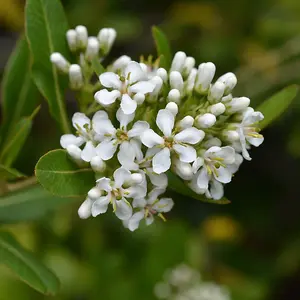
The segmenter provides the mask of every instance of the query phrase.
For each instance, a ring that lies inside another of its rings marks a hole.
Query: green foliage
[[[203,202],[217,204],[227,204],[231,203],[229,200],[224,197],[223,198],[219,200],[215,200],[209,199],[202,195],[197,194],[187,187],[180,178],[169,171],[167,174],[169,183],[168,187],[175,192],[181,195],[185,196],[199,200]]]
[[[95,185],[95,179],[93,170],[90,168],[79,168],[78,165],[71,161],[71,160],[68,156],[66,151],[62,150],[53,150],[44,155],[38,162],[36,166],[35,173],[38,180],[42,185],[46,189],[53,194],[64,197],[74,197],[85,196],[90,189]]]
[[[17,170],[12,168],[9,168],[5,166],[0,164],[0,179],[4,179],[8,180],[13,179],[25,177],[26,176]]]
[[[62,205],[72,202],[75,199],[67,198],[55,197],[48,192],[40,186],[35,185],[28,188],[20,190],[20,191],[7,194],[0,198],[0,223],[14,223],[32,220],[36,220],[46,215],[47,213],[56,209]]]
[[[157,26],[153,26],[152,29],[152,34],[155,41],[158,56],[160,57],[160,66],[166,68],[166,69],[170,68],[172,59],[172,54],[170,45],[168,40],[166,36]]]
[[[12,235],[6,232],[0,232],[0,262],[6,265],[18,275],[20,279],[38,291],[42,293],[50,295],[54,295],[58,291],[59,285],[59,281],[55,275],[45,266],[40,262],[29,252],[21,247],[21,245],[16,241]]]
[[[257,108],[258,111],[262,112],[264,116],[264,120],[260,123],[260,128],[263,129],[270,125],[286,111],[292,103],[292,102],[295,98],[297,94],[299,89],[299,85],[292,85],[285,88],[271,97],[265,101],[260,105]]]
[[[68,28],[67,23],[62,6],[59,0],[28,0],[26,6],[26,34],[33,59],[32,74],[35,83],[48,102],[51,114],[60,126],[61,130],[65,133],[70,132],[70,126],[67,116],[64,97],[64,90],[67,86],[67,82],[60,79],[57,71],[50,61],[50,55],[54,52],[61,52],[68,60],[70,56],[65,39],[65,34]]]
[[[91,62],[92,66],[92,67],[94,71],[97,75],[98,76],[104,72],[105,72],[105,68],[102,65],[97,57],[96,57],[94,58],[93,58]]]
[[[37,106],[39,95],[38,91],[29,75],[30,69],[30,54],[26,40],[22,37],[18,42],[10,58],[6,67],[2,85],[2,105],[3,121],[1,130],[2,134],[2,141],[5,145],[6,138],[14,129],[17,123],[22,117],[30,115]]]

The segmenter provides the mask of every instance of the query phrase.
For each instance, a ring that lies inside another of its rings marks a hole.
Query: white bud
[[[239,135],[237,131],[233,130],[224,130],[223,133],[223,135],[228,142],[234,142],[239,140]]]
[[[70,50],[73,52],[77,51],[77,34],[76,30],[72,29],[71,29],[67,31],[66,36],[67,42]]]
[[[229,94],[227,95],[221,98],[223,99],[221,100],[223,104],[224,102],[226,106],[226,102],[227,103],[231,101],[233,97],[232,98],[232,94]]]
[[[84,50],[87,46],[88,42],[88,32],[86,27],[81,25],[80,25],[76,27],[75,30],[77,34],[77,44],[79,48]]]
[[[136,100],[137,104],[142,104],[145,100],[145,95],[141,93],[136,93],[138,94],[135,94],[133,98],[135,102]]]
[[[190,73],[187,80],[186,85],[185,91],[188,93],[190,93],[194,90],[196,77],[197,75],[197,69],[195,68],[193,68]]]
[[[74,64],[70,66],[69,71],[69,79],[71,88],[77,90],[75,89],[80,89],[83,85],[84,84],[83,79],[82,71],[80,66],[76,64]]]
[[[164,83],[166,83],[168,79],[168,75],[167,71],[163,68],[158,68],[156,72],[157,76],[161,77]]]
[[[166,105],[166,109],[170,111],[174,116],[176,116],[178,112],[178,105],[174,102],[170,102]]]
[[[99,31],[98,38],[100,45],[100,47],[105,55],[109,52],[116,38],[116,36],[117,34],[115,29],[111,28],[104,28]]]
[[[95,200],[99,198],[99,196],[100,198],[102,194],[101,189],[100,189],[97,187],[93,187],[93,188],[89,190],[88,195],[89,198],[93,200]]]
[[[208,90],[215,74],[216,68],[214,64],[210,62],[206,63],[203,63],[199,65],[197,74],[196,85],[196,90],[201,93],[206,93]]]
[[[216,116],[218,116],[224,113],[226,109],[225,105],[224,104],[220,102],[220,103],[215,104],[210,107],[210,112]]]
[[[180,51],[174,55],[174,57],[171,66],[170,70],[171,72],[174,71],[182,72],[185,62],[186,58],[186,54],[184,52]]]
[[[147,73],[148,71],[148,66],[144,63],[139,63],[143,71],[143,72]]]
[[[99,43],[96,37],[89,37],[88,40],[87,48],[86,49],[85,56],[87,60],[92,60],[93,58],[98,56],[100,47]]]
[[[81,156],[82,151],[78,146],[74,145],[70,145],[66,148],[68,155],[69,153],[70,157],[76,161],[80,161],[80,162],[82,161]]]
[[[78,210],[78,214],[81,219],[86,219],[90,217],[91,215],[91,209],[94,201],[90,200],[92,199],[87,198],[81,205],[79,209]]]
[[[180,103],[180,98],[181,96],[179,90],[176,89],[172,89],[168,94],[167,98],[167,102],[174,102],[178,104]]]
[[[206,113],[202,115],[201,115],[196,118],[196,124],[201,128],[209,128],[213,126],[216,122],[216,116],[210,113]]]
[[[182,92],[183,88],[183,79],[181,74],[177,71],[172,71],[170,74],[170,85],[172,89],[176,89]]]
[[[98,172],[101,173],[105,171],[106,167],[106,163],[98,156],[94,156],[94,158],[93,156],[90,162],[92,168],[94,172]]]
[[[65,59],[63,55],[57,52],[53,53],[52,53],[50,57],[51,62],[55,65],[57,69],[61,71],[61,72],[68,73],[70,65],[70,63]]]
[[[194,123],[194,118],[191,116],[187,116],[185,117],[181,120],[180,120],[178,124],[181,129],[184,129],[192,127]]]
[[[163,81],[161,77],[157,76],[155,76],[151,78],[150,82],[152,82],[155,86],[154,90],[150,93],[149,98],[150,101],[154,101],[158,98],[157,97],[161,90],[163,85]]]
[[[176,160],[175,163],[175,170],[178,176],[182,178],[184,180],[191,180],[193,176],[193,171],[192,166],[188,163],[181,162],[180,160]]]
[[[143,176],[139,173],[133,173],[132,175],[131,173],[130,179],[130,183],[133,185],[140,184],[143,180]]]
[[[220,82],[216,82],[216,83],[212,85],[209,91],[208,98],[209,101],[214,103],[215,102],[219,102],[223,96],[225,88],[226,87],[224,83]]]
[[[195,59],[192,57],[187,57],[185,61],[184,66],[182,72],[183,76],[185,77],[189,76],[190,72],[191,72],[195,65]]]
[[[217,147],[221,147],[222,143],[223,142],[219,139],[215,137],[211,137],[213,138],[209,138],[203,145],[204,147],[208,149],[215,146]]]
[[[231,114],[234,113],[242,111],[248,107],[250,103],[250,99],[246,97],[240,97],[238,98],[233,98],[227,105],[226,103],[227,108],[227,112]]]
[[[124,55],[115,60],[112,66],[112,70],[115,71],[124,69],[128,64],[131,60],[130,56]]]
[[[228,72],[220,77],[217,81],[223,82],[224,83],[226,87],[225,88],[224,94],[226,95],[230,93],[231,93],[232,89],[233,90],[237,83],[237,79],[235,74],[231,72]]]

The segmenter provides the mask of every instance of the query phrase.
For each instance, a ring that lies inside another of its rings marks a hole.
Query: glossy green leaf
[[[77,199],[71,198],[63,198],[52,195],[39,185],[36,185],[23,189],[17,192],[13,192],[5,195],[0,198],[0,223],[13,223],[34,220],[41,218],[50,212],[66,204],[71,203]]]
[[[209,199],[202,195],[199,195],[194,192],[188,187],[187,187],[181,179],[177,176],[171,172],[167,172],[169,184],[168,187],[173,191],[179,194],[205,202],[215,204],[229,204],[230,202],[229,200],[224,197],[223,198],[219,200],[215,200]]]
[[[6,180],[20,178],[25,177],[27,176],[23,174],[17,170],[12,168],[9,168],[5,166],[0,164],[0,179],[4,179]]]
[[[156,46],[158,55],[161,59],[160,64],[160,66],[165,68],[168,69],[170,68],[172,59],[172,54],[170,45],[168,40],[166,36],[157,26],[153,26],[152,29],[152,34],[155,41]]]
[[[93,170],[90,168],[79,168],[68,156],[66,150],[53,150],[41,157],[36,166],[35,171],[38,180],[44,188],[53,194],[64,197],[70,197],[85,196],[90,189],[95,185],[95,176]]]
[[[32,75],[36,85],[48,102],[51,114],[58,123],[62,131],[66,133],[70,131],[70,127],[66,111],[64,95],[64,89],[67,88],[67,78],[59,77],[57,70],[50,62],[50,55],[54,52],[60,52],[68,59],[70,59],[70,54],[67,45],[65,35],[68,27],[62,6],[59,0],[27,0],[25,12],[26,18],[26,34],[33,60],[32,71]]]
[[[0,263],[4,264],[8,267],[23,281],[29,285],[33,288],[42,293],[49,295],[54,295],[58,291],[59,287],[59,281],[57,277],[49,269],[36,259],[32,253],[24,249],[15,239],[10,233],[6,232],[0,232]]]
[[[297,94],[299,89],[299,85],[292,85],[285,88],[268,99],[256,108],[256,110],[262,112],[264,116],[264,120],[259,124],[260,128],[263,129],[270,125],[272,123],[284,113],[289,107],[291,105]]]
[[[3,144],[5,143],[5,139],[12,131],[17,123],[22,117],[30,115],[36,107],[39,99],[39,93],[30,76],[28,76],[30,69],[30,54],[26,40],[22,37],[17,44],[14,51],[11,56],[6,67],[3,79],[2,88],[2,103],[3,121],[1,127]]]

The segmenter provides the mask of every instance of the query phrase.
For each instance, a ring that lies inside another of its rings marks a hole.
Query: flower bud
[[[225,105],[224,104],[220,102],[220,103],[215,104],[210,107],[210,112],[216,116],[218,116],[224,113],[226,109]]]
[[[184,64],[182,72],[183,76],[185,77],[189,76],[190,72],[191,72],[195,65],[195,59],[192,57],[187,57]]]
[[[170,74],[170,85],[172,89],[176,89],[180,92],[182,92],[183,88],[183,79],[181,74],[177,71],[172,71]]]
[[[171,66],[170,70],[171,72],[174,71],[182,72],[185,62],[186,58],[186,54],[184,52],[180,51],[178,51],[174,56]]]
[[[229,94],[233,90],[237,83],[237,79],[235,74],[231,72],[228,72],[220,77],[217,81],[221,82],[225,84],[225,88],[224,93],[225,95]]]
[[[98,156],[94,156],[94,158],[93,156],[90,162],[92,168],[94,172],[98,172],[101,173],[105,171],[106,167],[106,163]]]
[[[214,64],[210,62],[206,63],[203,63],[199,65],[197,74],[196,85],[196,90],[200,93],[206,93],[208,90],[215,74],[216,68]]]
[[[145,100],[145,95],[141,93],[136,93],[138,94],[135,94],[133,98],[135,102],[136,100],[137,104],[142,104]]]
[[[87,198],[81,205],[78,210],[78,214],[81,219],[86,219],[90,217],[91,215],[91,210],[93,203],[93,201],[91,199]]]
[[[99,196],[100,198],[102,194],[101,189],[100,189],[97,187],[93,187],[93,188],[89,190],[88,195],[88,196],[91,200],[95,200],[99,198]]]
[[[155,101],[156,100],[159,93],[160,92],[163,85],[163,81],[161,77],[157,76],[153,76],[155,77],[151,78],[150,82],[152,82],[155,86],[154,90],[150,93],[149,97],[153,102],[153,100]]]
[[[187,116],[185,117],[181,120],[180,120],[178,124],[181,129],[184,129],[192,127],[194,123],[194,118],[191,116]]]
[[[233,98],[227,105],[226,103],[227,108],[227,112],[231,114],[242,111],[248,107],[250,103],[250,99],[246,97],[241,97],[237,98]]]
[[[87,48],[86,49],[85,56],[87,60],[92,60],[93,58],[98,56],[100,47],[99,43],[97,39],[98,38],[93,37],[89,37],[88,40]]]
[[[177,115],[178,111],[178,105],[174,102],[170,102],[166,105],[166,109],[167,109],[175,116]]]
[[[63,56],[63,55],[57,52],[53,53],[52,53],[50,57],[51,62],[55,65],[57,69],[64,73],[68,73],[70,65],[70,64]]]
[[[232,99],[232,97],[233,99],[232,94],[229,94],[223,97],[222,98],[221,102],[224,103],[225,103],[225,106],[227,102],[228,104]]]
[[[176,89],[172,89],[168,94],[167,98],[167,102],[174,102],[178,104],[180,103],[180,98],[181,96],[179,90]]]
[[[175,171],[179,177],[180,177],[184,180],[191,180],[193,176],[193,173],[192,166],[188,163],[181,162],[180,160],[176,160],[175,163]]]
[[[69,145],[66,149],[68,154],[69,154],[72,159],[79,162],[82,162],[81,155],[82,151],[78,146],[74,145]]]
[[[122,56],[115,60],[112,66],[112,71],[115,71],[124,69],[128,64],[131,60],[131,58],[130,57],[126,55],[122,55]]]
[[[208,139],[203,145],[206,149],[208,149],[212,147],[221,147],[222,143],[223,142],[219,139],[215,137],[212,137]]]
[[[115,29],[111,28],[104,28],[99,31],[98,38],[100,45],[101,50],[102,50],[104,55],[106,55],[110,50],[115,40],[117,34]]]
[[[88,32],[86,27],[81,25],[80,25],[76,27],[75,30],[77,34],[77,45],[80,49],[84,50],[87,46],[88,42]]]
[[[76,30],[72,29],[71,29],[67,31],[66,36],[67,42],[70,50],[73,52],[77,51],[77,34]]]
[[[185,89],[186,93],[190,93],[194,90],[196,77],[197,75],[197,69],[195,68],[193,68],[190,73],[187,79],[186,85]]]
[[[196,124],[197,124],[199,128],[209,128],[213,126],[216,122],[216,116],[210,113],[206,113],[202,115],[201,115],[196,118]]]
[[[220,82],[217,81],[216,83],[212,85],[209,91],[208,96],[208,101],[212,102],[213,103],[219,102],[223,96],[225,88],[226,87],[224,83]]]
[[[239,135],[237,131],[233,130],[224,130],[223,133],[224,138],[229,142],[234,142],[239,140]]]
[[[130,180],[131,185],[136,185],[142,183],[143,179],[143,176],[139,173],[133,173],[132,175],[131,173]]]
[[[166,83],[168,79],[168,75],[167,71],[163,68],[158,68],[156,72],[157,76],[161,77],[164,83]]]
[[[82,71],[80,66],[76,64],[74,64],[70,66],[69,71],[69,79],[71,88],[76,90],[80,89],[83,85],[84,84],[83,79]]]

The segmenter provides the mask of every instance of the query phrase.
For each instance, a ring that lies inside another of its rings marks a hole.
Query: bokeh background
[[[204,279],[228,286],[233,300],[275,300],[300,299],[300,198],[299,194],[300,120],[300,101],[299,96],[289,111],[278,121],[264,132],[265,142],[260,148],[251,150],[252,161],[244,163],[232,182],[226,189],[226,196],[233,202],[225,206],[212,205],[176,196],[176,204],[166,223],[159,222],[148,228],[142,228],[133,234],[122,228],[121,224],[108,214],[94,219],[80,220],[76,213],[81,200],[75,199],[50,212],[41,219],[2,227],[14,233],[21,244],[30,249],[55,271],[61,280],[61,292],[53,299],[64,300],[125,300],[156,299],[153,290],[155,283],[161,280],[166,269],[171,268],[183,261],[199,271]],[[205,0],[151,0],[63,0],[70,25],[85,24],[93,35],[102,27],[115,27],[119,34],[110,58],[126,54],[137,60],[140,54],[156,54],[151,34],[151,25],[159,25],[169,37],[174,52],[180,50],[195,57],[198,63],[212,60],[217,66],[217,76],[229,71],[236,72],[239,82],[234,95],[251,97],[253,107],[289,83],[300,83],[300,1],[296,0]],[[48,150],[58,148],[59,132],[48,114],[46,102],[42,102],[42,110],[36,119],[32,133],[15,165],[20,170],[30,175],[38,158]],[[24,0],[0,0],[0,75],[17,40],[24,27]],[[17,280],[9,270],[0,265],[0,300],[14,299],[30,300],[51,298],[39,294]],[[67,100],[72,111],[72,98]]]

